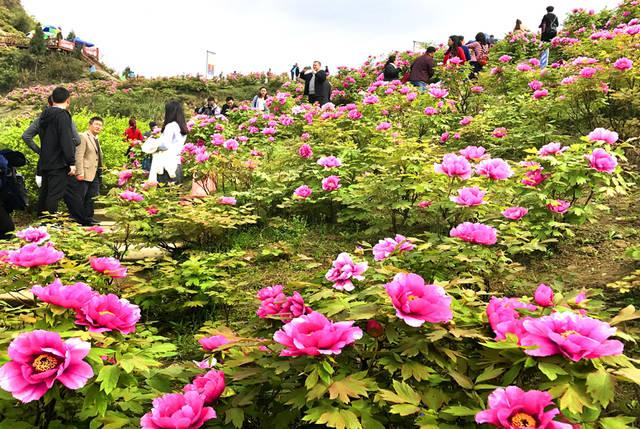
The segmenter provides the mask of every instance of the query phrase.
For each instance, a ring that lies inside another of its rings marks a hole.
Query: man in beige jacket
[[[88,130],[80,135],[80,143],[77,147],[75,155],[76,161],[76,176],[70,176],[65,200],[71,215],[78,223],[87,226],[93,225],[97,223],[94,218],[94,204],[93,200],[99,193],[103,161],[103,155],[98,137],[103,128],[103,119],[97,116],[90,119]]]

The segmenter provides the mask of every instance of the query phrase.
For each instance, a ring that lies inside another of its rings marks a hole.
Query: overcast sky
[[[274,72],[288,71],[294,61],[306,66],[316,58],[333,69],[340,65],[355,66],[364,61],[368,55],[379,55],[394,50],[411,49],[414,40],[441,43],[451,34],[461,34],[470,39],[480,30],[500,37],[512,28],[516,19],[520,18],[531,29],[536,28],[549,3],[555,5],[558,16],[562,17],[574,7],[593,8],[614,7],[618,0],[383,0],[331,0],[313,1],[281,0],[182,0],[176,1],[132,0],[22,0],[25,10],[43,24],[61,26],[65,35],[72,29],[79,37],[97,44],[105,63],[119,72],[129,65],[137,74],[149,76],[205,73],[205,50],[216,51],[216,73],[264,71],[271,67]]]

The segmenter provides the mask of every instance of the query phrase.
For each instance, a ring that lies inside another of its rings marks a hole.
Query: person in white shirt
[[[261,87],[259,90],[258,94],[253,98],[251,105],[251,107],[257,110],[262,111],[268,111],[268,109],[266,105],[267,95],[268,97],[268,92],[266,87]]]
[[[165,105],[165,117],[161,135],[157,138],[150,138],[142,145],[142,150],[147,153],[152,154],[152,160],[148,179],[150,182],[175,183],[180,183],[182,179],[181,157],[181,153],[185,143],[188,131],[182,105],[176,101],[171,101]]]

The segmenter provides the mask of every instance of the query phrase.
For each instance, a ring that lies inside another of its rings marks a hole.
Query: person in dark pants
[[[23,153],[6,149],[0,151],[0,239],[4,239],[8,238],[7,234],[15,229],[11,214],[15,210],[24,210],[27,206],[27,195],[22,176],[16,172],[16,168],[26,165],[26,159]]]
[[[318,102],[321,106],[329,102],[331,91],[331,86],[327,78],[327,72],[321,69],[321,61],[314,61],[312,69],[311,71],[308,66],[304,68],[299,77],[305,82],[304,95],[307,95],[310,103],[314,103]]]
[[[546,8],[547,14],[544,15],[540,24],[539,27],[541,31],[541,40],[545,42],[550,42],[553,38],[557,36],[557,30],[559,26],[559,21],[557,16],[553,13],[554,9],[553,5]]]
[[[428,84],[432,82],[434,74],[434,56],[437,49],[433,47],[428,47],[424,54],[417,58],[416,59],[411,66],[409,78],[409,82],[414,86],[418,87],[422,91],[424,91]]]
[[[97,116],[90,119],[88,131],[80,135],[81,143],[76,149],[76,176],[68,176],[69,182],[65,196],[65,201],[73,218],[82,225],[87,226],[98,224],[94,218],[94,198],[99,195],[102,171],[103,155],[98,137],[103,128],[103,119]]]
[[[58,87],[52,92],[52,107],[45,109],[40,117],[40,131],[41,151],[38,163],[38,170],[42,176],[42,184],[38,207],[38,214],[41,215],[46,212],[52,214],[57,212],[59,202],[64,198],[68,182],[67,177],[74,176],[76,172],[75,159],[75,147],[73,141],[71,114],[67,111],[70,104],[70,93],[66,88]]]

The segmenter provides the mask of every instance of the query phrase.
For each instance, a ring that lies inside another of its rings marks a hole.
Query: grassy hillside
[[[0,35],[5,34],[22,34],[30,31],[34,28],[35,24],[34,20],[28,15],[22,6],[20,0],[0,0]]]

